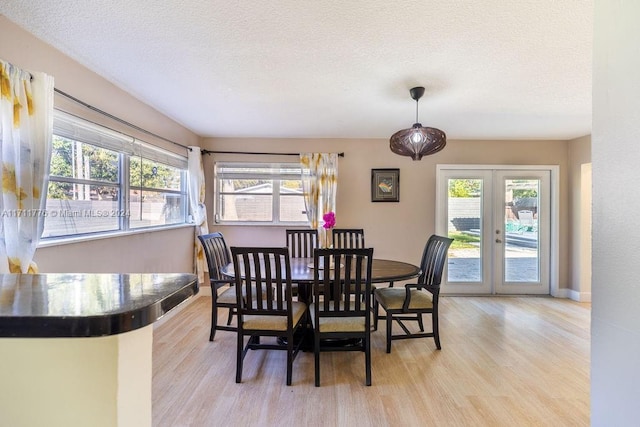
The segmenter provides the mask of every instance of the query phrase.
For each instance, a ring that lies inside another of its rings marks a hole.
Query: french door
[[[525,169],[518,167],[506,169],[463,169],[438,166],[437,233],[454,238],[449,254],[441,292],[447,294],[550,294],[550,252],[552,222],[551,197],[551,169]]]

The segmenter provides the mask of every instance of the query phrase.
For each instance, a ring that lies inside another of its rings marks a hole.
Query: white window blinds
[[[187,169],[187,158],[170,152],[120,132],[108,129],[59,110],[55,110],[54,116],[53,133],[62,137],[90,144],[114,151],[151,160],[181,169]]]

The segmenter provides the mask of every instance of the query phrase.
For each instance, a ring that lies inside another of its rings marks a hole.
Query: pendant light
[[[410,90],[410,97],[416,101],[416,122],[411,128],[401,130],[393,134],[390,139],[390,150],[398,155],[409,156],[414,160],[420,160],[423,156],[433,154],[443,149],[446,144],[446,136],[444,132],[438,129],[429,127],[424,127],[418,121],[418,102],[425,92],[425,87],[415,87]]]

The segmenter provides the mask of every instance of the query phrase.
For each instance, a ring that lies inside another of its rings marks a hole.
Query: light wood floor
[[[155,328],[153,354],[153,426],[160,426],[458,426],[589,426],[589,392],[590,305],[562,299],[530,297],[445,297],[441,299],[441,351],[436,350],[433,340],[428,338],[394,341],[391,355],[385,353],[384,321],[372,336],[372,387],[364,387],[364,354],[356,352],[321,353],[321,388],[314,388],[313,353],[300,353],[294,363],[293,386],[285,386],[286,366],[285,353],[280,351],[252,351],[246,356],[242,384],[235,384],[235,332],[218,331],[214,342],[208,342],[210,319],[210,297],[199,297],[175,316]]]

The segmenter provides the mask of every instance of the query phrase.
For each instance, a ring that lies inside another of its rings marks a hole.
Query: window
[[[215,223],[300,225],[308,222],[306,215],[301,178],[301,167],[299,163],[217,163],[215,173]]]
[[[130,157],[130,182],[129,199],[130,227],[135,228],[174,224],[185,222],[186,202],[186,195],[183,188],[184,177],[184,170],[141,157]]]
[[[51,162],[43,238],[56,238],[124,231],[146,227],[156,227],[185,223],[187,210],[186,177],[186,159],[122,134],[82,120],[69,114],[55,111]]]

